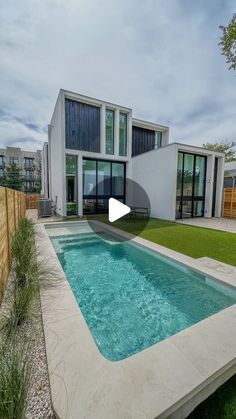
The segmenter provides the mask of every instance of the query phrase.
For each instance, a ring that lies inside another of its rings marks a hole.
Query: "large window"
[[[206,156],[195,155],[187,153],[179,152],[178,155],[177,178],[177,185],[176,208],[176,218],[187,218],[200,216],[204,216],[205,189],[206,175]]]
[[[25,169],[24,174],[27,180],[28,179],[33,179],[34,177],[34,172],[31,170],[26,170]]]
[[[125,163],[100,160],[83,159],[83,210],[84,214],[93,213],[106,213],[108,210],[108,202],[110,197],[113,197],[125,203]]]
[[[12,164],[18,165],[19,163],[19,158],[18,157],[10,156],[9,159],[9,163]]]
[[[97,164],[97,191],[98,195],[106,195],[104,196],[110,195],[110,189],[111,169],[111,163],[108,161],[98,161]]]
[[[66,156],[66,199],[67,211],[67,215],[73,215],[77,214],[77,203],[78,199],[77,198],[78,194],[77,187],[77,156],[67,155]]]
[[[96,193],[96,186],[97,182],[96,177],[96,161],[94,160],[83,160],[83,194],[86,195],[95,195]]]
[[[155,143],[154,148],[157,149],[161,147],[162,145],[162,132],[160,131],[156,131],[155,134]]]
[[[127,115],[123,113],[120,113],[119,128],[119,155],[122,156],[126,156],[127,154]]]
[[[114,153],[114,111],[106,109],[106,154],[110,154],[113,155]]]
[[[24,161],[25,168],[33,168],[34,164],[34,158],[25,158]]]

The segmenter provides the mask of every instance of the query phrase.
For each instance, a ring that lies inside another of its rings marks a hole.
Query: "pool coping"
[[[40,290],[46,347],[53,407],[58,418],[63,419],[105,419],[116,418],[123,419],[184,418],[202,401],[236,372],[236,304],[130,357],[124,360],[113,362],[107,360],[98,350],[60,264],[45,228],[57,225],[60,227],[83,223],[87,221],[76,221],[72,222],[48,223],[46,227],[42,224],[35,225],[38,258],[49,263],[57,279],[56,286]],[[232,287],[236,288],[236,268],[220,263],[211,259],[197,260],[136,236],[133,241],[200,272]],[[128,234],[107,225],[101,224],[106,228],[124,236]]]

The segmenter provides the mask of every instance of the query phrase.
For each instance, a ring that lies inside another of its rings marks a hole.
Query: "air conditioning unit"
[[[44,217],[51,216],[52,214],[52,207],[51,200],[47,199],[39,199],[38,202],[38,217]]]

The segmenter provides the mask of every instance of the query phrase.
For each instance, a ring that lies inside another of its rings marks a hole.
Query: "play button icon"
[[[125,241],[130,240],[135,236],[139,236],[146,227],[149,221],[149,217],[151,213],[151,208],[148,196],[144,189],[136,182],[126,177],[124,183],[124,177],[120,176],[109,179],[105,178],[90,190],[90,183],[87,184],[86,189],[89,193],[83,200],[84,210],[88,214],[87,221],[90,229],[103,241],[111,243],[121,243]]]
[[[110,197],[108,207],[109,212],[109,216],[108,218],[110,222],[113,222],[126,215],[131,211],[130,207],[122,203],[116,199]]]

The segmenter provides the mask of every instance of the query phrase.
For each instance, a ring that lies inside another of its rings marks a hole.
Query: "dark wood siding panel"
[[[133,126],[132,129],[132,156],[135,156],[146,152],[154,149],[155,145],[155,131],[138,127]]]
[[[65,126],[66,144],[66,148],[71,149],[88,151],[95,152],[100,152],[100,108],[95,106],[71,100],[67,99],[65,101]]]

